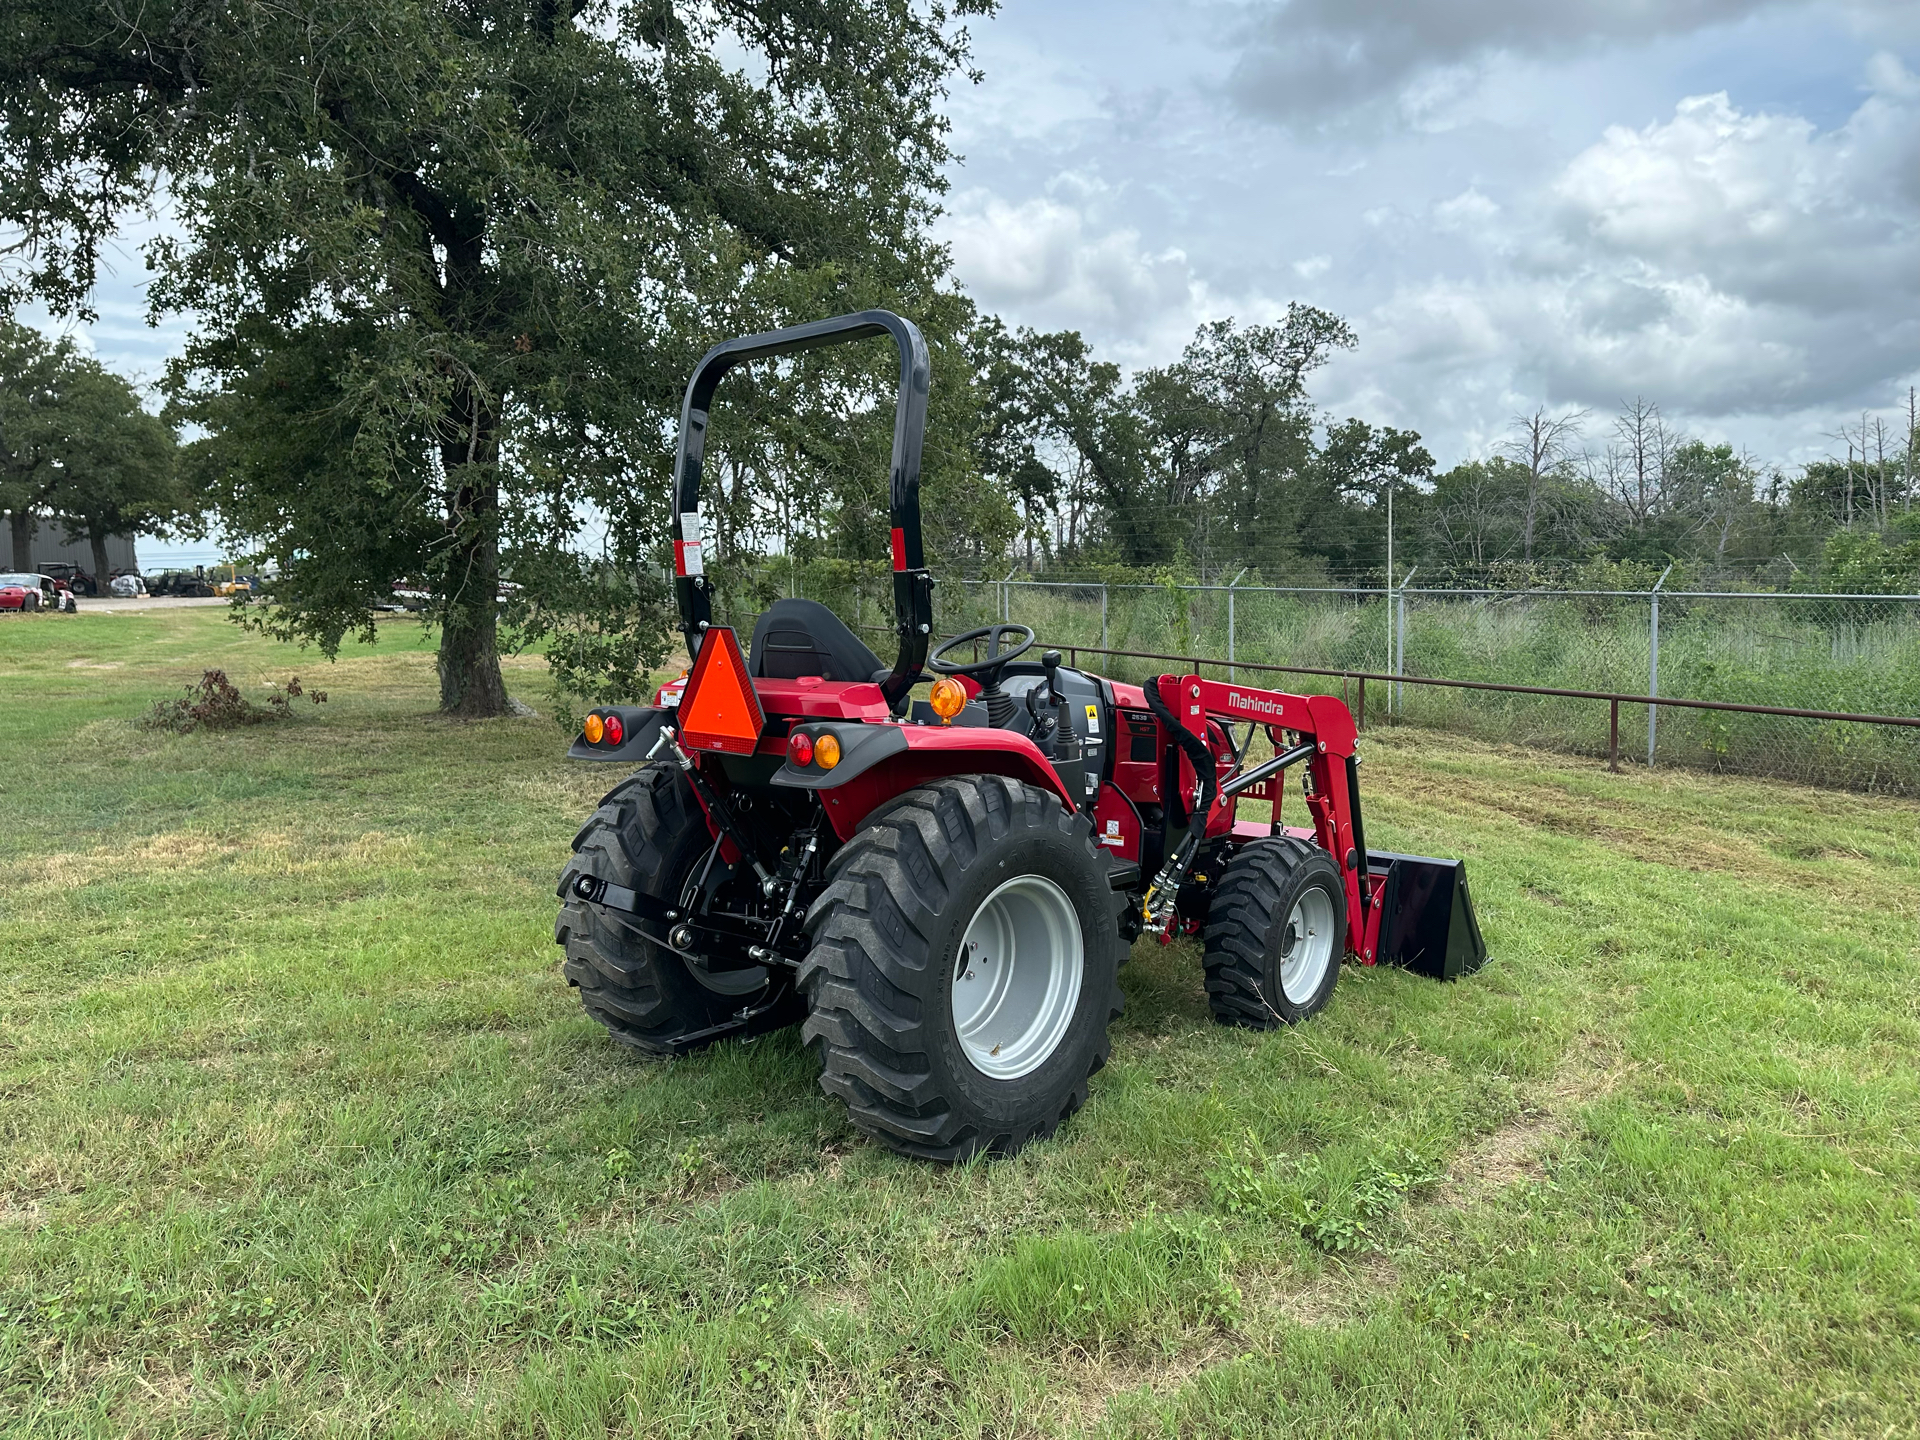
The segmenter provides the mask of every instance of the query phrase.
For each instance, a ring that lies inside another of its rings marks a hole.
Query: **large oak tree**
[[[283,575],[268,625],[329,648],[366,623],[368,598],[398,575],[425,575],[437,593],[442,708],[474,717],[504,710],[496,602],[503,555],[524,587],[511,613],[524,634],[571,629],[571,652],[629,663],[648,652],[641,568],[660,536],[667,432],[689,364],[716,335],[883,301],[914,313],[932,307],[943,258],[923,234],[947,155],[939,100],[967,54],[953,15],[989,10],[991,1],[841,0],[280,0],[16,0],[0,33],[0,219],[19,236],[7,282],[65,312],[84,312],[103,249],[129,212],[157,201],[170,224],[151,252],[153,305],[193,316],[193,336],[170,381],[180,413],[208,432],[194,459],[229,525],[278,559]],[[608,564],[585,570],[569,556],[587,519],[605,523]]]

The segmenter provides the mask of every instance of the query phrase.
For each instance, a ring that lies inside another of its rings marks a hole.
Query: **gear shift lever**
[[[1043,653],[1042,663],[1049,695],[1055,711],[1051,756],[1056,768],[1071,766],[1076,788],[1081,782],[1080,773],[1084,751],[1074,724],[1069,703],[1058,683],[1058,672],[1063,657],[1060,651],[1050,649]]]

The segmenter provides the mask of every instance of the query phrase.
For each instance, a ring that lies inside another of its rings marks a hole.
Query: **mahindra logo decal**
[[[1261,697],[1244,695],[1230,688],[1227,699],[1227,708],[1276,716],[1281,714],[1283,708],[1280,703]]]

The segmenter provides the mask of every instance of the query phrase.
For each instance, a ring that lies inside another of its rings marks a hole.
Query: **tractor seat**
[[[774,679],[796,679],[813,675],[829,681],[851,682],[879,681],[892,670],[826,606],[810,599],[779,599],[756,620],[752,633],[748,672],[754,677]]]

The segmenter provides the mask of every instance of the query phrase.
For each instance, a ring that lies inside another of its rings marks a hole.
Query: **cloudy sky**
[[[1443,466],[1490,448],[1515,412],[1539,404],[1611,414],[1623,397],[1642,393],[1692,430],[1789,464],[1830,450],[1829,434],[1865,406],[1891,413],[1920,375],[1920,0],[1262,0],[1204,5],[1164,0],[1006,0],[1000,17],[973,27],[985,83],[953,97],[958,165],[943,230],[961,279],[981,304],[1016,323],[1081,329],[1104,352],[1131,365],[1167,362],[1205,318],[1270,319],[1296,298],[1347,316],[1361,341],[1314,389],[1329,411],[1419,429]]]
[[[1328,411],[1419,429],[1443,466],[1489,449],[1515,412],[1536,405],[1593,408],[1595,437],[1623,397],[1643,393],[1692,430],[1787,464],[1829,451],[1832,432],[1866,406],[1891,414],[1920,376],[1920,0],[1260,0],[1202,5],[1169,0],[1005,0],[1001,15],[972,27],[985,82],[953,95],[957,164],[942,233],[970,293],[1014,324],[1080,328],[1103,352],[1132,366],[1168,362],[1206,318],[1270,319],[1296,298],[1347,316],[1361,340],[1315,387]],[[179,326],[145,327],[138,234],[127,237],[89,336],[101,358],[150,379],[179,340]]]

